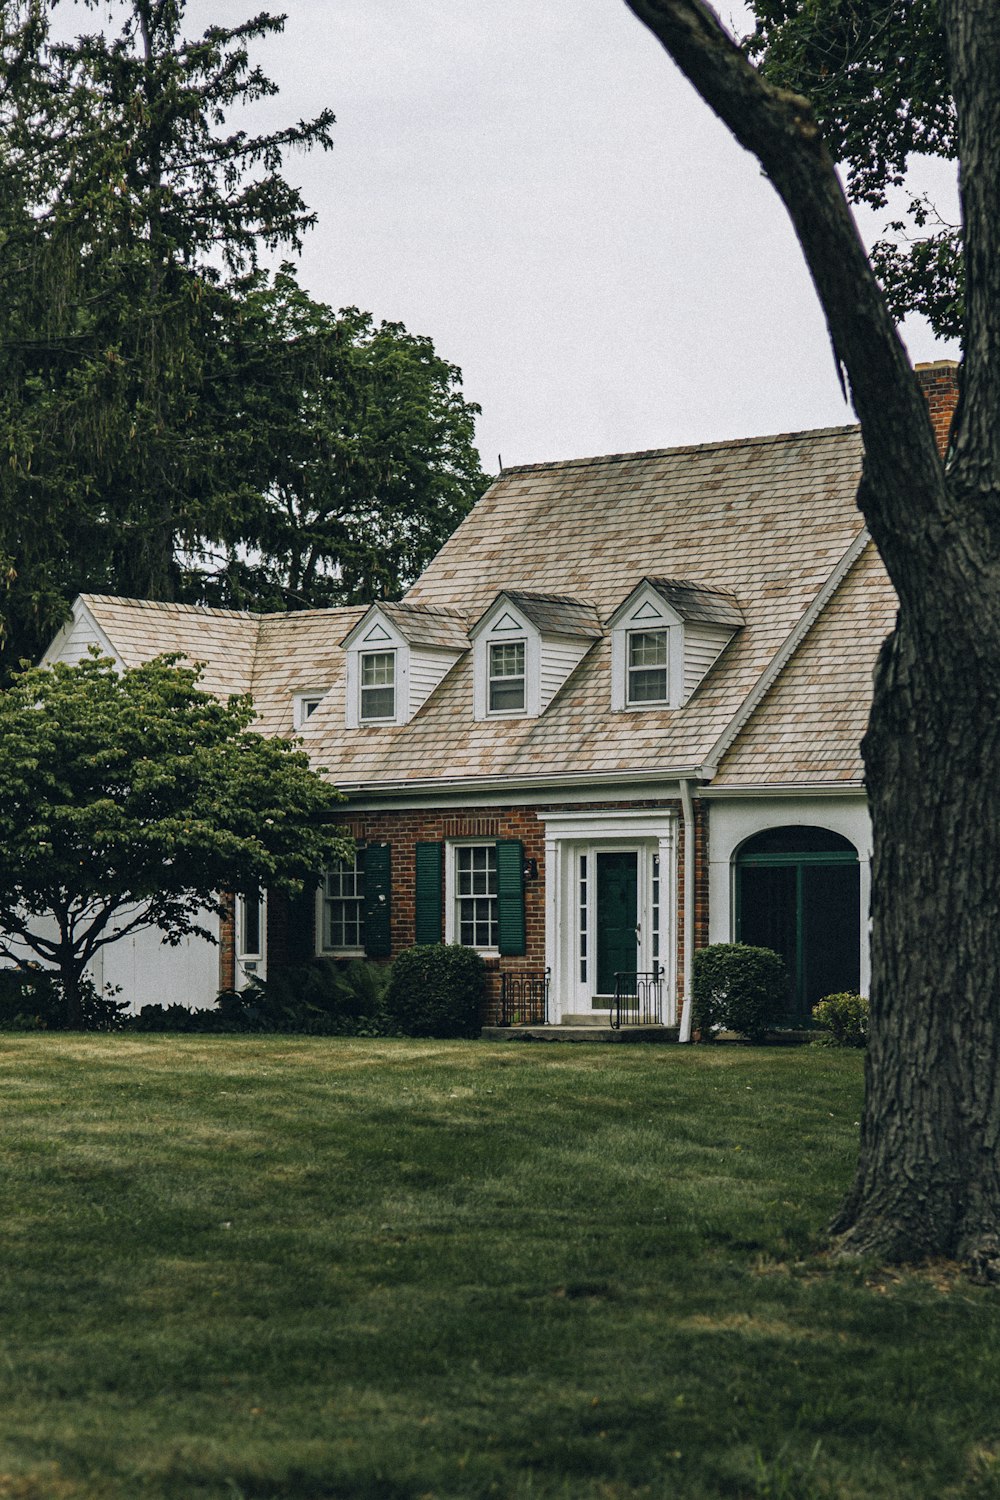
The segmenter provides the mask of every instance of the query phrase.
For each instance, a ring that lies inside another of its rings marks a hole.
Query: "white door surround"
[[[671,810],[653,808],[539,812],[546,836],[546,962],[550,972],[550,1014],[557,1023],[563,1015],[592,1012],[596,981],[596,854],[633,851],[637,853],[638,968],[651,971],[655,959],[663,971],[663,1019],[666,1024],[676,1024],[677,891],[676,864],[678,814]]]

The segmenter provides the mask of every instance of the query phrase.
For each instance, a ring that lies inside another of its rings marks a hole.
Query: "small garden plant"
[[[385,1007],[390,1020],[402,1034],[415,1037],[470,1038],[479,1035],[485,976],[484,960],[473,950],[456,945],[436,944],[415,946],[400,953],[394,962],[391,979],[385,995]]]
[[[867,997],[850,991],[829,995],[817,1003],[812,1012],[813,1019],[821,1034],[815,1039],[818,1043],[833,1046],[862,1048],[867,1046],[869,1030],[869,1003]]]
[[[783,1018],[787,1000],[787,970],[782,956],[769,949],[740,944],[715,944],[695,952],[693,962],[693,989],[694,1021],[704,1040],[710,1040],[719,1029],[730,1030],[752,1042],[760,1042]]]

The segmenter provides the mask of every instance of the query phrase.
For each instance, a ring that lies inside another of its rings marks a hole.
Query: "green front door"
[[[637,901],[638,857],[637,852],[597,852],[596,857],[596,994],[592,1003],[602,1009],[599,998],[613,996],[615,992],[615,974],[620,971],[634,973],[638,964]]]

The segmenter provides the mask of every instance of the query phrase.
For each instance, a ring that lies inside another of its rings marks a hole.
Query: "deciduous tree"
[[[60,664],[21,672],[0,700],[0,956],[22,963],[28,954],[59,971],[70,1025],[80,1014],[80,981],[89,962],[102,947],[143,929],[158,928],[169,945],[191,934],[210,938],[204,913],[227,911],[222,892],[267,889],[296,893],[326,865],[348,852],[350,845],[333,821],[340,797],[292,743],[254,733],[252,703],[242,696],[223,703],[198,688],[199,671],[165,657],[119,671],[110,660],[93,655],[76,665]]]
[[[870,723],[863,747],[874,828],[871,1036],[858,1175],[834,1226],[843,1250],[905,1260],[940,1254],[958,1257],[984,1277],[1000,1276],[1000,827],[995,790],[1000,731],[1000,12],[993,0],[941,0],[939,11],[962,183],[964,396],[947,471],[938,455],[926,409],[808,99],[761,77],[703,0],[626,0],[744,147],[756,156],[787,208],[809,267],[862,430],[866,457],[858,501],[899,596],[898,624],[879,655]]]

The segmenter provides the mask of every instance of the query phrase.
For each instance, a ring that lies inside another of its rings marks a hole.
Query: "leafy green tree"
[[[925,315],[938,337],[960,339],[964,319],[962,246],[959,226],[946,222],[924,192],[907,186],[910,167],[917,156],[957,160],[956,119],[942,15],[938,0],[750,0],[757,24],[745,45],[769,82],[809,97],[830,153],[846,170],[846,187],[850,201],[885,211],[896,188],[904,191],[903,210],[893,196],[894,218],[886,225],[887,237],[874,245],[872,257],[890,310],[899,321],[912,311]]]
[[[867,1079],[858,1173],[834,1224],[841,1251],[905,1261],[941,1254],[963,1261],[982,1279],[1000,1280],[1000,924],[1000,823],[995,786],[1000,734],[1000,11],[994,0],[942,0],[935,8],[946,44],[948,89],[955,105],[955,148],[960,167],[964,285],[964,383],[947,466],[938,453],[927,409],[808,98],[759,75],[704,0],[626,0],[742,145],[755,155],[786,206],[822,305],[838,366],[846,375],[864,441],[865,463],[857,501],[899,598],[897,621],[877,660],[871,717],[862,747],[873,826],[872,979]]]
[[[28,952],[60,973],[69,1024],[80,1018],[80,980],[95,952],[128,934],[157,927],[169,945],[191,934],[209,938],[202,913],[226,911],[222,892],[268,889],[295,894],[326,865],[349,852],[350,844],[331,821],[340,798],[294,744],[251,731],[253,704],[244,696],[222,703],[197,687],[200,672],[166,656],[120,672],[109,659],[93,655],[78,664],[26,669],[0,698],[0,956],[22,962]]]
[[[276,610],[394,598],[418,575],[487,486],[473,438],[478,407],[463,398],[460,371],[436,354],[432,342],[392,322],[376,326],[369,314],[350,307],[337,313],[306,295],[287,264],[272,278],[260,277],[246,295],[226,357],[232,361],[231,457],[244,485],[236,510],[246,518],[241,538],[215,557],[210,546],[195,558],[185,585],[189,596],[215,604]]]

